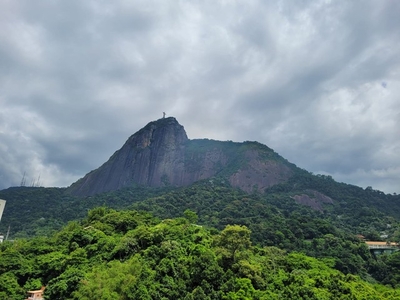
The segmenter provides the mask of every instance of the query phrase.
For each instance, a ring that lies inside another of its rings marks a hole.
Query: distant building
[[[0,199],[0,222],[4,211],[4,206],[5,208],[6,201],[2,199]],[[0,243],[2,243],[4,239],[4,235],[0,233]]]
[[[40,290],[36,290],[28,291],[27,293],[29,294],[27,298],[24,300],[44,300],[43,294],[45,289],[44,285]]]
[[[394,242],[371,241],[365,241],[366,244],[370,250],[374,255],[391,254],[397,251],[399,251],[399,244]]]
[[[379,249],[398,248],[399,246],[400,245],[394,242],[375,241],[374,241],[367,241],[365,242],[370,249]]]
[[[6,200],[0,199],[0,222],[2,217],[2,216],[6,202]]]

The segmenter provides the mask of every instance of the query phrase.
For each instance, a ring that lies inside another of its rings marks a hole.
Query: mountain
[[[189,140],[182,124],[181,126],[174,117],[168,117],[151,122],[130,137],[122,147],[112,155],[108,161],[73,184],[68,189],[69,194],[77,196],[88,196],[136,185],[143,185],[151,187],[161,187],[166,186],[179,187],[188,186],[197,181],[217,176],[225,177],[233,187],[237,187],[247,192],[257,191],[262,192],[267,188],[286,181],[296,172],[298,168],[284,159],[267,146],[254,142],[235,143],[230,141],[225,142],[205,139]]]
[[[127,253],[137,253],[138,247],[151,247],[156,253],[160,243],[168,251],[177,245],[175,239],[161,233],[174,217],[182,223],[182,216],[189,218],[197,226],[184,226],[179,235],[189,228],[208,229],[213,234],[231,224],[246,226],[251,232],[251,239],[254,244],[263,247],[273,246],[289,252],[296,251],[321,259],[340,272],[358,275],[370,282],[376,281],[395,286],[400,285],[400,275],[398,271],[400,254],[378,258],[372,254],[364,242],[357,235],[361,235],[370,240],[384,240],[400,242],[400,195],[387,195],[380,191],[337,182],[330,176],[316,175],[296,167],[266,146],[256,142],[233,143],[204,139],[189,140],[183,127],[173,118],[163,118],[150,123],[130,137],[122,147],[112,155],[108,161],[67,188],[15,187],[0,191],[0,199],[6,199],[7,203],[0,228],[0,233],[6,234],[11,227],[10,240],[37,236],[48,237],[65,226],[65,232],[55,235],[64,242],[69,235],[72,241],[65,244],[73,252],[67,261],[78,261],[85,260],[96,251],[96,239],[103,235],[108,240],[100,243],[107,253],[116,253],[119,260]],[[143,227],[129,216],[138,212],[148,212],[158,219],[159,227],[145,229],[149,224],[146,216]],[[117,229],[117,234],[126,233],[122,240],[113,246],[112,227]],[[252,275],[255,269],[235,264],[235,272],[241,269]],[[58,258],[60,251],[55,251],[55,258],[49,257],[42,261],[64,262]],[[78,229],[86,213],[91,221]],[[102,214],[108,209],[116,209],[122,213]],[[14,253],[10,253],[10,258],[16,257]],[[219,256],[225,253],[218,249]],[[197,242],[198,235],[192,237]],[[136,234],[131,232],[136,227]]]
[[[304,215],[303,209],[309,208],[318,213],[319,217],[344,230],[376,239],[386,235],[400,237],[400,224],[400,195],[387,195],[371,188],[363,189],[357,186],[336,182],[331,176],[315,175],[290,163],[266,146],[256,142],[235,143],[230,141],[223,142],[205,139],[188,139],[184,129],[174,118],[163,118],[150,123],[129,138],[120,150],[116,151],[107,162],[67,188],[41,188],[15,187],[0,191],[0,199],[6,199],[7,203],[0,228],[0,232],[6,233],[8,225],[12,227],[11,235],[18,236],[46,235],[49,231],[57,229],[70,220],[82,218],[87,210],[99,206],[105,206],[117,209],[135,208],[148,211],[161,218],[171,218],[179,216],[187,209],[197,211],[200,222],[222,229],[222,225],[239,223],[248,225],[260,236],[257,242],[266,243],[266,234],[262,234],[267,227],[262,225],[263,230],[257,229],[249,224],[262,224],[264,217],[271,220],[277,211],[287,219],[292,211]],[[265,211],[275,211],[272,215]]]

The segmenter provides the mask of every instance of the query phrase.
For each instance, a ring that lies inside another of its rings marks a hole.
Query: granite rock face
[[[306,190],[307,194],[296,195],[292,197],[297,203],[308,206],[312,208],[321,212],[323,212],[324,204],[333,204],[335,201],[331,198],[317,191],[313,190]]]
[[[151,122],[128,139],[121,149],[115,152],[106,163],[97,169],[89,173],[68,188],[68,192],[77,196],[88,196],[104,192],[117,190],[123,187],[135,185],[144,185],[153,187],[170,186],[188,186],[196,181],[216,176],[225,177],[232,185],[248,192],[256,191],[262,191],[266,188],[285,181],[292,175],[294,166],[282,158],[271,149],[256,142],[246,142],[242,143],[224,142],[205,139],[201,140],[189,140],[183,127],[174,117],[170,117]]]

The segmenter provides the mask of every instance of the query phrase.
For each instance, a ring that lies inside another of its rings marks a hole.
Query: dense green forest
[[[11,238],[15,238],[49,234],[53,230],[58,230],[69,221],[83,218],[89,210],[95,207],[102,206],[118,209],[133,208],[146,210],[161,218],[180,216],[187,207],[198,213],[201,223],[219,228],[234,221],[247,225],[258,224],[269,218],[280,218],[286,219],[292,214],[311,214],[335,227],[353,234],[361,234],[372,240],[379,239],[382,232],[386,233],[392,241],[400,240],[400,234],[398,226],[400,211],[400,195],[385,194],[371,188],[363,189],[356,186],[335,182],[330,176],[314,175],[302,170],[286,182],[269,188],[264,194],[257,193],[249,194],[237,189],[233,189],[224,178],[214,178],[201,181],[188,187],[178,188],[171,187],[153,188],[142,186],[134,186],[116,191],[80,198],[69,195],[64,188],[18,187],[0,190],[0,199],[6,199],[7,203],[0,227],[0,232],[6,233],[8,226],[11,226]],[[295,195],[308,194],[312,199],[315,190],[333,199],[332,203],[319,203],[322,209],[316,210],[300,204],[293,199]]]
[[[26,290],[46,285],[47,299],[96,299],[98,294],[105,299],[203,299],[299,299],[395,299],[400,280],[400,252],[390,255],[373,256],[364,242],[355,235],[361,234],[370,240],[400,241],[400,195],[387,195],[371,188],[363,189],[355,186],[335,182],[330,176],[314,175],[302,170],[286,182],[273,186],[264,193],[247,193],[231,187],[224,178],[213,178],[201,181],[187,187],[177,188],[172,187],[156,188],[134,186],[116,191],[83,198],[71,196],[64,188],[15,187],[0,191],[0,198],[8,200],[0,228],[3,234],[10,228],[9,240],[1,245],[0,260],[0,295],[7,295],[11,299],[21,299]],[[298,195],[306,195],[313,205],[302,204],[295,200]],[[333,201],[319,202],[316,191]],[[242,245],[234,245],[235,239],[241,240],[242,234],[246,236]],[[220,242],[229,231],[235,238],[227,236],[225,242]],[[374,297],[362,296],[365,290]]]
[[[251,240],[251,230],[243,225],[227,225],[221,231],[198,224],[198,216],[193,210],[185,210],[182,217],[161,220],[147,213],[134,210],[119,211],[103,207],[99,207],[89,211],[83,220],[70,222],[60,230],[48,237],[38,237],[0,243],[0,299],[23,299],[26,291],[46,286],[45,295],[46,299],[248,299],[400,299],[400,290],[364,280],[359,275],[345,274],[333,268],[335,263],[334,257],[313,258],[298,251],[285,251],[274,246],[254,245]],[[396,268],[400,255],[393,254],[392,267]]]

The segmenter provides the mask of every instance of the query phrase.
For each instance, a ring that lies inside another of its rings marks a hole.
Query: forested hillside
[[[23,299],[26,291],[46,286],[45,295],[46,299],[240,299],[400,299],[400,290],[363,280],[357,275],[345,274],[332,268],[335,263],[333,258],[313,258],[297,251],[288,252],[273,246],[258,246],[251,242],[251,231],[244,225],[227,225],[220,231],[196,224],[199,216],[191,210],[186,210],[181,218],[159,220],[147,213],[134,210],[118,211],[102,207],[90,211],[82,221],[71,222],[61,230],[46,238],[36,237],[28,240],[22,239],[0,244],[0,299]],[[395,268],[400,256],[394,253],[391,266]]]
[[[5,233],[10,224],[11,230],[9,239],[16,239],[38,237],[50,237],[70,221],[83,219],[89,210],[98,207],[128,210],[146,211],[161,219],[178,218],[188,209],[196,213],[198,225],[222,230],[229,225],[245,225],[251,232],[250,238],[253,244],[262,247],[275,247],[288,252],[300,252],[319,259],[329,259],[331,267],[345,274],[357,275],[366,280],[379,282],[396,286],[400,279],[396,276],[397,255],[375,257],[371,255],[365,243],[355,236],[360,233],[370,240],[400,241],[399,220],[397,216],[399,195],[386,195],[380,192],[335,182],[331,177],[318,176],[302,171],[289,181],[270,188],[263,194],[256,192],[248,194],[237,188],[232,188],[224,178],[212,178],[198,182],[188,187],[178,188],[153,188],[138,186],[84,198],[73,197],[60,188],[11,188],[0,192],[0,198],[8,199],[0,231]],[[383,234],[388,237],[382,238]]]
[[[160,217],[175,217],[181,215],[184,210],[188,208],[198,212],[201,222],[210,226],[221,227],[233,221],[239,222],[239,218],[248,225],[267,219],[263,214],[271,218],[280,216],[287,218],[290,213],[307,214],[314,214],[327,221],[330,225],[354,234],[361,234],[370,239],[380,239],[380,233],[385,232],[392,241],[400,240],[400,234],[398,226],[400,212],[400,195],[385,194],[371,188],[363,189],[356,186],[336,182],[330,176],[314,175],[302,170],[286,182],[271,187],[264,193],[247,193],[237,188],[233,188],[224,177],[216,177],[197,182],[191,186],[179,188],[171,187],[153,188],[139,185],[93,196],[82,198],[72,196],[63,188],[15,187],[0,191],[0,199],[6,199],[7,202],[0,228],[0,232],[5,233],[11,225],[11,238],[45,235],[53,230],[58,229],[68,221],[83,218],[89,209],[100,206],[121,209],[132,207],[147,210]]]
[[[10,225],[10,239],[25,237],[30,237],[38,235],[45,236],[51,234],[54,230],[58,230],[69,221],[80,219],[86,216],[88,210],[100,206],[105,206],[113,208],[127,208],[134,202],[140,201],[161,194],[168,189],[160,189],[138,186],[133,188],[107,193],[100,194],[95,197],[80,198],[72,196],[66,192],[65,188],[20,187],[14,187],[0,191],[0,199],[6,199],[7,201],[2,221],[0,224],[0,233],[5,233]]]

